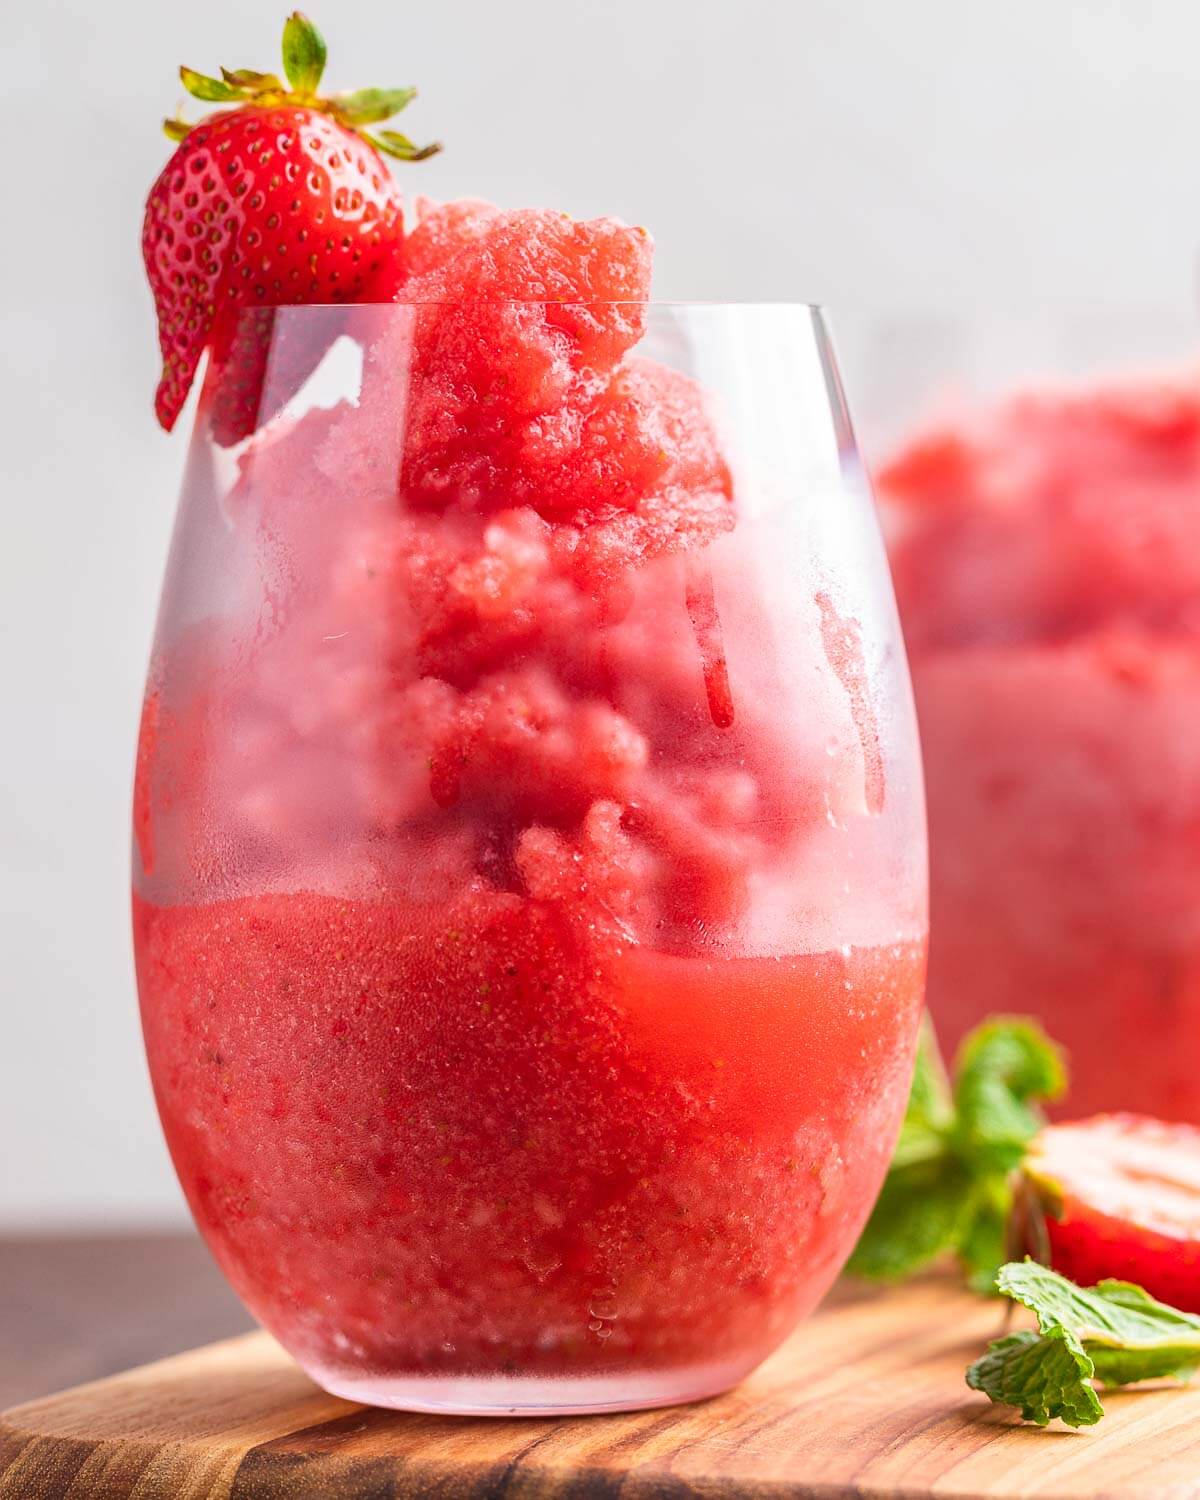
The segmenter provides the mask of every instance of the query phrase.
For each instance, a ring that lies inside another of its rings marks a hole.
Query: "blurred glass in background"
[[[1073,1115],[1118,1107],[1200,1122],[1200,657],[1200,347],[1194,318],[1165,310],[1101,309],[882,321],[859,333],[851,389],[885,521],[921,723],[931,834],[931,1007],[944,1043],[954,1046],[968,1027],[993,1012],[1034,1013],[1070,1051],[1073,1084],[1064,1108]]]

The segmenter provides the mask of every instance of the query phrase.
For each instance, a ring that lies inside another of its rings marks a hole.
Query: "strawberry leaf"
[[[256,92],[284,92],[284,84],[275,74],[262,73],[249,69],[228,70],[222,66],[221,73],[226,83],[236,88]]]
[[[427,159],[442,149],[440,143],[435,143],[419,148],[407,137],[398,132],[388,130],[379,132],[367,137],[378,149],[395,158],[408,161],[419,161]]]
[[[416,95],[416,88],[388,89],[368,88],[337,96],[334,101],[340,115],[349,123],[355,126],[376,123],[390,118],[404,109]]]
[[[303,94],[315,93],[321,81],[327,58],[326,44],[319,30],[303,13],[296,11],[287,20],[284,27],[282,49],[285,74],[293,89]]]
[[[243,96],[242,90],[221,80],[205,75],[182,65],[179,71],[181,81],[189,93],[198,99],[211,102],[230,102],[240,100]]]
[[[162,126],[165,135],[171,140],[177,143],[185,139],[192,127],[185,121],[176,117],[163,119]]]
[[[259,106],[296,105],[325,114],[345,128],[355,132],[377,150],[398,159],[416,162],[429,158],[441,149],[440,143],[418,146],[401,132],[384,130],[373,136],[364,128],[386,121],[406,108],[416,95],[416,88],[366,88],[323,97],[317,93],[327,62],[327,45],[314,23],[300,11],[293,12],[285,22],[282,41],[284,83],[276,74],[247,68],[220,68],[220,78],[206,75],[185,66],[178,71],[184,86],[192,96],[210,103]],[[173,124],[164,127],[172,140],[182,140],[184,127]]]

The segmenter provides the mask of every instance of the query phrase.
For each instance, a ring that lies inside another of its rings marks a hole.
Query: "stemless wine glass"
[[[169,1147],[196,1220],[229,1279],[257,1317],[327,1390],[370,1404],[462,1413],[596,1411],[683,1402],[725,1389],[758,1364],[825,1292],[849,1253],[879,1187],[904,1107],[923,983],[926,919],[923,805],[914,715],[885,559],[820,314],[804,306],[461,304],[284,309],[243,324],[243,354],[204,390],[170,559],[143,717],[135,805],[134,912],[141,1005],[151,1070]],[[586,336],[591,348],[629,347],[606,371],[575,357]]]
[[[1064,1113],[1125,1109],[1200,1123],[1200,625],[1200,341],[1194,316],[1177,310],[1107,307],[894,320],[861,350],[865,443],[884,508],[916,691],[929,792],[933,924],[928,1002],[944,1041],[952,1045],[989,1012],[1032,1012],[1069,1051],[1071,1082]]]

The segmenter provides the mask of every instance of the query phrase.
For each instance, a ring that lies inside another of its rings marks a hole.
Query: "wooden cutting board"
[[[1104,1395],[1107,1414],[1098,1427],[1080,1432],[1023,1427],[964,1386],[962,1370],[1000,1328],[1003,1309],[932,1278],[897,1291],[837,1296],[740,1388],[694,1406],[613,1416],[551,1419],[474,1419],[419,1416],[371,1409],[325,1395],[262,1332],[220,1343],[8,1411],[0,1420],[0,1497],[5,1500],[394,1500],[422,1497],[661,1500],[744,1500],[940,1497],[1089,1497],[1200,1500],[1200,1389],[1165,1387]]]

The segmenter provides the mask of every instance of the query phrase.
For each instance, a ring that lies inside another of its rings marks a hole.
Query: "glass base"
[[[714,1397],[739,1383],[759,1361],[742,1360],[694,1365],[681,1370],[572,1377],[442,1376],[363,1374],[306,1365],[306,1373],[328,1393],[357,1403],[413,1412],[465,1416],[563,1416],[631,1411],[690,1403]]]

